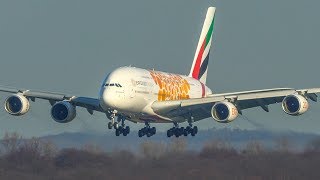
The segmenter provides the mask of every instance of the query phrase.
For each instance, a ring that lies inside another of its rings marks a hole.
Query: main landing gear
[[[183,136],[181,135],[188,136],[190,134],[192,135],[190,136],[195,136],[198,132],[198,127],[196,126],[192,127],[192,123],[189,123],[189,126],[185,127],[187,128],[181,127],[179,128],[178,122],[177,124],[175,121],[174,126],[174,127],[168,130],[167,133],[167,137],[169,137],[169,138],[173,136],[178,137]]]
[[[120,136],[122,134],[123,136],[127,136],[130,132],[130,128],[129,126],[125,126],[125,117],[119,115],[117,119],[118,122],[115,122],[115,114],[113,114],[109,117],[111,118],[111,122],[108,123],[108,129],[110,129],[114,128],[115,130],[115,134],[116,136]]]
[[[138,136],[141,137],[142,137],[146,135],[148,137],[150,137],[156,134],[156,128],[154,127],[150,127],[150,123],[149,122],[145,122],[145,127],[138,131]]]

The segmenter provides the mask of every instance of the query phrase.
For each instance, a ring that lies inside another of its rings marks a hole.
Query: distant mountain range
[[[195,137],[179,137],[186,142],[188,149],[197,151],[201,149],[206,143],[210,143],[212,141],[224,141],[236,148],[240,149],[246,146],[249,142],[258,141],[266,147],[271,148],[276,145],[276,143],[282,140],[285,140],[290,143],[292,147],[298,150],[303,148],[310,142],[315,139],[320,138],[320,135],[294,132],[272,132],[264,130],[249,130],[229,129],[212,129],[204,131],[200,131]],[[94,145],[106,151],[123,150],[130,150],[135,152],[139,150],[141,144],[149,141],[157,143],[163,143],[165,144],[172,143],[175,138],[167,138],[165,133],[161,132],[150,138],[145,137],[141,138],[137,137],[137,132],[131,132],[130,136],[125,137],[121,136],[117,137],[112,133],[101,134],[93,133],[65,133],[41,137],[44,140],[48,140],[57,145],[58,148],[80,148],[89,145]]]

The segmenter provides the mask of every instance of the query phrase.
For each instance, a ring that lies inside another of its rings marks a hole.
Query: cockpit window
[[[108,86],[114,86],[122,88],[121,87],[123,86],[117,83],[109,83],[111,84],[107,83],[105,84],[106,88]]]

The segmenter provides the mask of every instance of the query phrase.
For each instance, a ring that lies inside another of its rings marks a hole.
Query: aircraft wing
[[[16,94],[19,93],[23,95],[29,99],[33,101],[35,101],[35,99],[41,99],[48,100],[50,103],[52,105],[59,101],[63,101],[66,100],[75,105],[76,106],[82,107],[87,109],[90,114],[93,114],[93,111],[96,111],[103,112],[102,107],[101,109],[99,99],[86,97],[82,97],[72,96],[64,94],[51,92],[34,91],[32,90],[20,89],[9,87],[0,86],[0,92],[5,92],[12,93]]]
[[[204,98],[181,100],[171,101],[157,101],[153,103],[152,108],[157,114],[171,118],[178,117],[178,116],[186,118],[190,116],[190,112],[196,122],[202,119],[211,117],[211,109],[214,104],[218,102],[225,101],[231,101],[235,103],[240,113],[242,113],[242,109],[243,110],[256,107],[260,107],[267,112],[269,112],[268,105],[274,104],[282,102],[285,97],[292,94],[302,94],[309,99],[313,101],[317,101],[317,93],[320,93],[320,88],[316,88],[306,89],[297,90],[289,88],[280,88],[276,89],[269,89],[249,91],[237,92],[233,93],[213,94],[208,96]]]

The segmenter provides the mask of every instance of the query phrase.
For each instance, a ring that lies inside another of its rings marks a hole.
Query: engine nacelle
[[[237,118],[239,114],[238,110],[237,109],[234,104],[233,104],[229,102],[220,102],[218,103],[217,103],[212,107],[211,114],[214,120],[220,123],[227,123],[231,122]]]
[[[53,105],[51,109],[51,115],[54,120],[55,121],[59,123],[67,123],[72,121],[76,116],[76,107],[70,103],[65,101],[61,101],[63,102],[58,102]]]
[[[12,115],[16,116],[20,116],[25,114],[29,111],[30,107],[30,104],[28,99],[24,96],[20,94],[13,94],[15,95],[10,96],[6,99],[4,104],[6,112],[7,112]]]
[[[285,97],[282,103],[282,107],[285,113],[286,113],[293,116],[298,116],[303,114],[308,110],[309,106],[309,104],[306,98],[300,95],[287,95],[289,96]]]

